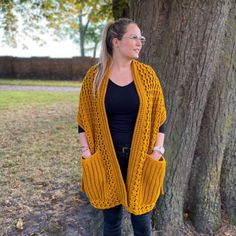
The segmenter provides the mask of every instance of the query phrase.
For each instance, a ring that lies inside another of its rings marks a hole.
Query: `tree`
[[[236,226],[236,141],[235,137],[236,123],[236,80],[234,79],[229,80],[229,78],[236,78],[235,63],[236,58],[235,55],[235,49],[236,45],[235,40],[235,26],[236,5],[234,1],[231,8],[226,26],[225,38],[224,43],[222,48],[223,54],[223,59],[224,63],[222,63],[221,68],[222,76],[226,75],[225,78],[229,88],[227,92],[230,91],[228,95],[229,96],[228,100],[229,104],[234,104],[231,106],[226,106],[230,109],[230,113],[234,115],[228,120],[225,126],[230,130],[227,137],[226,142],[226,146],[224,150],[224,157],[222,166],[221,179],[221,183],[220,188],[223,208],[225,209],[230,220]]]
[[[81,56],[85,56],[85,47],[84,49],[85,42],[94,42],[94,50],[96,50],[95,48],[97,47],[99,40],[101,36],[101,31],[97,30],[96,26],[101,27],[106,20],[112,19],[111,4],[112,3],[108,0],[108,1],[91,0],[88,0],[84,1],[77,1],[77,4],[79,4],[78,21],[79,27],[78,25],[79,31],[79,37],[75,35],[77,35],[77,28],[71,27],[73,28],[69,29],[70,37],[76,42],[80,42]]]
[[[130,12],[128,0],[112,0],[112,12],[114,19],[117,19],[123,17],[128,17],[129,19],[129,10]]]
[[[101,38],[101,33],[105,25],[102,23],[98,24],[94,24],[89,27],[87,31],[87,36],[85,41],[88,45],[91,42],[93,42],[93,44],[92,48],[88,49],[90,48],[85,49],[88,50],[86,51],[93,50],[93,57],[96,57],[97,48]]]
[[[235,121],[235,100],[231,99],[235,96],[235,57],[236,53],[235,42],[235,0],[221,1],[173,1],[151,0],[143,1],[131,0],[130,5],[130,15],[140,26],[147,38],[147,42],[142,51],[141,60],[154,66],[161,81],[166,99],[166,103],[168,111],[168,130],[165,143],[167,148],[166,155],[168,166],[165,182],[165,195],[158,202],[154,217],[155,227],[161,235],[184,235],[182,228],[186,216],[191,220],[198,232],[211,233],[220,227],[222,222],[221,211],[222,200],[220,194],[224,192],[226,200],[231,199],[227,209],[231,208],[231,218],[235,216],[235,210],[232,210],[232,204],[235,204],[235,193],[233,185],[235,181],[235,167],[223,161],[224,157],[228,159],[228,163],[235,163],[233,156],[235,152],[235,128],[230,135],[230,128]],[[225,176],[225,164],[230,172],[229,176]]]
[[[85,56],[85,42],[97,41],[97,38],[100,38],[101,31],[91,30],[94,29],[93,24],[98,25],[103,23],[103,22],[112,18],[111,13],[111,0],[105,0],[101,1],[97,0],[72,0],[68,1],[44,0],[36,0],[32,1],[26,0],[0,0],[0,15],[1,13],[0,22],[2,22],[0,29],[4,32],[2,42],[11,46],[14,47],[19,43],[26,47],[28,46],[24,44],[24,37],[30,37],[39,42],[44,43],[40,36],[47,32],[49,32],[54,35],[58,41],[62,38],[69,37],[74,41],[80,44],[81,56]],[[21,30],[19,27],[22,25]]]
[[[233,164],[235,161],[235,150],[234,143],[228,150],[228,155],[226,147],[228,142],[235,142],[235,131],[234,124],[236,120],[232,113],[236,111],[236,102],[235,98],[236,88],[235,71],[233,67],[235,57],[233,56],[235,52],[235,38],[232,37],[234,33],[229,25],[233,25],[233,21],[236,11],[232,4],[225,25],[225,29],[221,44],[221,49],[217,67],[213,77],[213,81],[208,94],[206,106],[201,124],[199,136],[194,156],[192,171],[192,180],[189,185],[191,202],[190,207],[194,224],[199,231],[210,232],[215,230],[221,226],[222,219],[221,212],[221,204],[230,203],[232,210],[234,201],[234,219],[236,215],[236,192],[232,193],[233,181],[231,184],[231,188],[227,189],[226,184],[221,183],[221,178],[226,179],[236,180],[236,166],[233,171],[233,165],[228,166],[229,172],[223,172],[227,165],[227,160]],[[225,190],[225,199],[222,198],[220,187]],[[231,131],[234,131],[234,138]],[[210,147],[207,150],[204,146]]]

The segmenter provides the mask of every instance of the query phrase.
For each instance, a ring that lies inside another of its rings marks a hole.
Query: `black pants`
[[[121,230],[122,216],[123,210],[122,205],[121,205],[108,209],[103,210],[104,219],[103,234],[105,236],[120,236],[121,234]],[[131,221],[134,233],[135,236],[150,236],[152,231],[151,222],[152,211],[149,212],[141,215],[137,215],[131,214]],[[116,152],[116,153],[121,170],[124,181],[126,181],[128,164],[129,156],[130,152]]]

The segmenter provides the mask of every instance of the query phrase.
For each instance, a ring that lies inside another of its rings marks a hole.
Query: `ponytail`
[[[97,91],[98,91],[100,87],[106,71],[106,69],[110,61],[112,61],[113,50],[112,39],[117,37],[120,41],[121,40],[126,31],[127,26],[132,23],[137,24],[135,22],[130,19],[126,18],[121,18],[117,20],[118,21],[108,23],[104,29],[102,34],[101,47],[101,51],[99,61],[97,68],[97,70],[93,84],[93,94],[95,95]]]

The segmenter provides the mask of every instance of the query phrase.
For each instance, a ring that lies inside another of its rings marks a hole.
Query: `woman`
[[[130,212],[134,235],[151,235],[151,213],[159,196],[163,191],[163,185],[166,163],[163,157],[164,149],[164,134],[166,115],[164,99],[159,80],[151,67],[136,60],[145,41],[136,23],[129,19],[122,18],[112,23],[108,24],[103,33],[100,62],[96,65],[89,69],[83,81],[80,96],[79,108],[77,118],[79,129],[79,139],[81,146],[83,172],[82,177],[82,189],[87,195],[92,205],[96,208],[103,209],[104,219],[104,235],[121,235],[122,205]]]

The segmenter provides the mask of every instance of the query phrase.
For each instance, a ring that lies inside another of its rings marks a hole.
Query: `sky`
[[[44,35],[42,35],[35,29],[36,36],[37,35],[46,43],[42,46],[40,46],[40,43],[35,41],[29,37],[24,36],[24,38],[19,38],[17,47],[13,48],[1,43],[1,38],[3,38],[3,32],[0,28],[0,56],[4,56],[25,57],[42,57],[67,58],[76,57],[80,56],[80,50],[79,45],[74,43],[72,40],[66,39],[58,41],[55,41],[52,31],[48,30],[48,33],[44,33]],[[22,29],[22,21],[20,16],[18,16],[18,27],[19,37],[23,36]],[[87,51],[85,56],[92,56],[92,51]],[[22,40],[26,46],[27,44],[27,49],[22,46]],[[97,56],[100,50],[98,47]],[[46,24],[44,21],[42,24]],[[90,45],[85,45],[88,47]]]
[[[54,40],[53,36],[53,31],[48,30],[48,33],[45,31],[43,35],[36,29],[32,33],[32,35],[35,35],[41,38],[45,43],[43,46],[40,46],[40,42],[35,42],[32,38],[25,36],[22,30],[23,28],[23,21],[21,16],[16,11],[15,13],[17,16],[17,32],[18,30],[17,47],[13,48],[5,44],[2,44],[1,40],[5,34],[1,28],[0,31],[0,56],[4,56],[27,57],[31,57],[36,56],[43,57],[47,56],[52,57],[67,57],[80,56],[80,52],[79,45],[77,45],[68,39],[61,40],[60,42]],[[42,26],[46,25],[47,22],[45,20],[41,22]],[[27,46],[27,49],[23,47],[22,42]]]
[[[30,39],[27,39],[25,43],[27,45],[28,49],[24,49],[20,44],[15,48],[10,47],[6,45],[1,45],[0,52],[0,56],[7,56],[24,57],[28,57],[37,56],[42,57],[46,56],[53,57],[62,57],[66,58],[76,56],[80,56],[80,53],[79,46],[75,44],[71,41],[70,40],[66,40],[58,42],[53,40],[53,38],[49,35],[45,35],[44,39],[46,42],[46,44],[42,46]]]

